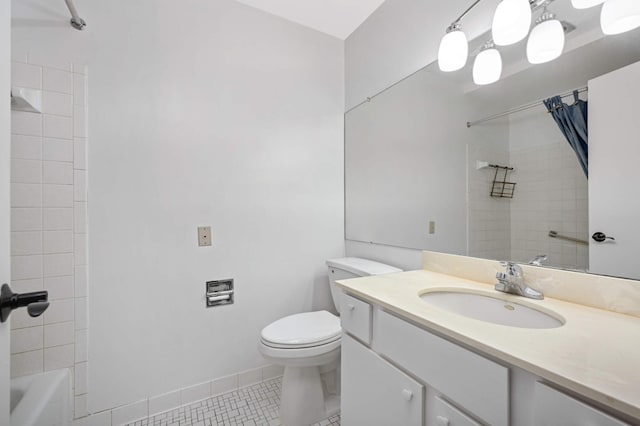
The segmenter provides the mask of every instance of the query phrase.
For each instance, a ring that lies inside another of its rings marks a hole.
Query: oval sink
[[[502,299],[470,292],[461,291],[457,290],[438,290],[425,293],[420,296],[423,301],[431,306],[473,319],[513,327],[538,329],[545,328],[554,328],[561,327],[564,323],[560,316],[555,316],[534,308]]]

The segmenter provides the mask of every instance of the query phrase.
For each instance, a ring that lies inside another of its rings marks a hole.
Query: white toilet
[[[303,426],[310,425],[337,413],[340,407],[340,360],[341,330],[339,318],[327,311],[318,311],[291,315],[271,323],[262,330],[259,346],[260,353],[272,363],[285,366],[280,407],[280,421],[287,426]],[[332,297],[336,308],[339,313],[342,291],[334,284],[337,280],[402,271],[391,266],[369,260],[357,258],[341,258],[327,261]]]

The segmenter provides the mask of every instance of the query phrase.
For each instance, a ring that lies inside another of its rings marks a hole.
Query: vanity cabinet
[[[342,343],[342,425],[347,426],[387,426],[391,425],[464,426],[488,425],[503,426],[557,426],[617,426],[626,424],[619,420],[542,382],[540,378],[519,368],[499,363],[405,320],[363,300],[347,295],[344,305],[350,313],[340,315],[344,331]]]
[[[509,369],[502,366],[390,314],[379,310],[374,330],[377,351],[397,363],[455,403],[486,423],[497,426],[509,424]]]
[[[419,426],[423,425],[423,416],[424,386],[414,380],[348,335],[344,335],[342,341],[342,371],[341,422],[345,425],[389,426],[390,425]]]

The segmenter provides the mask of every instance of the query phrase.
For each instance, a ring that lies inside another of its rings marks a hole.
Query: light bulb
[[[495,44],[501,46],[507,46],[518,42],[524,39],[527,35],[530,29],[532,16],[531,7],[528,0],[503,0],[497,7],[493,17],[492,30],[492,36]]]
[[[438,62],[440,70],[447,72],[450,72],[458,70],[464,67],[466,63],[468,54],[468,42],[465,33],[460,30],[460,26],[454,23],[447,31],[440,43],[438,54]]]
[[[607,0],[602,7],[601,16],[601,27],[604,34],[610,35],[623,33],[634,29],[640,27],[640,0]]]
[[[546,12],[536,21],[536,24],[531,32],[527,44],[527,57],[530,63],[535,64],[539,64],[551,61],[559,57],[562,53],[565,41],[565,36],[563,27],[559,20],[555,19],[554,15]]]
[[[593,7],[600,4],[604,2],[606,0],[571,0],[571,2],[574,8],[579,9],[585,9]]]
[[[476,56],[473,67],[473,80],[476,85],[486,85],[491,84],[499,80],[502,72],[502,62],[501,55],[495,47],[493,43],[488,42],[485,45],[484,49]]]

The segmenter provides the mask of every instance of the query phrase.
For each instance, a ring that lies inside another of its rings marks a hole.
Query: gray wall
[[[463,0],[440,2],[416,0],[386,0],[345,42],[345,97],[346,109],[350,109],[364,100],[437,59],[438,46],[446,28],[469,6],[470,2]],[[348,256],[362,256],[386,262],[405,269],[414,269],[421,268],[421,260],[420,251],[373,244],[355,242],[346,240],[346,248]],[[461,22],[469,40],[485,32],[490,26],[493,12],[499,1],[493,0],[479,4]]]
[[[78,2],[78,8],[89,27],[82,33],[69,28],[65,3],[42,0],[27,2],[15,0],[13,20],[14,48],[48,63],[62,62],[87,63],[89,76],[89,183],[90,331],[89,412],[95,412],[266,364],[256,349],[260,330],[269,322],[291,313],[331,307],[325,259],[344,255],[343,226],[343,160],[344,54],[342,41],[229,0],[212,1],[124,0]],[[235,277],[236,305],[206,310],[204,299],[205,280]],[[196,226],[212,225],[213,247],[197,248]]]

